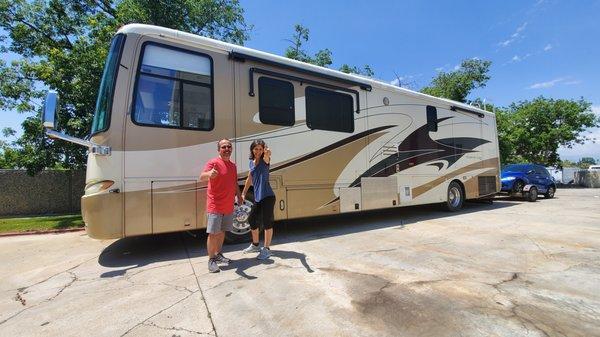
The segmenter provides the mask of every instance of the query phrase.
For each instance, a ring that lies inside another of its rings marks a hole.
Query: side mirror
[[[111,154],[111,147],[96,144],[90,141],[70,136],[55,130],[54,129],[58,128],[58,123],[57,118],[59,106],[59,97],[57,92],[52,90],[47,93],[44,103],[42,120],[45,134],[49,137],[55,139],[60,139],[79,145],[87,147],[90,153],[97,155],[108,156]]]
[[[54,129],[58,127],[58,123],[57,118],[59,106],[59,97],[57,91],[50,90],[47,94],[44,102],[43,115],[43,124],[44,128],[50,129]]]

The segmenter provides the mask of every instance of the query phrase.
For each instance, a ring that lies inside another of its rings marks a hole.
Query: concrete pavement
[[[492,205],[471,203],[460,213],[445,213],[432,206],[395,209],[387,211],[290,222],[285,227],[276,229],[272,259],[262,262],[240,252],[246,245],[227,245],[225,255],[236,260],[217,274],[208,274],[206,266],[205,237],[180,233],[105,241],[93,240],[81,233],[0,238],[0,335],[97,336],[300,336],[592,336],[600,330],[600,190],[594,189],[558,190],[556,198],[531,203],[501,198]]]

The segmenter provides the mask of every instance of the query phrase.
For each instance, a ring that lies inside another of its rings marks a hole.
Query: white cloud
[[[527,87],[527,89],[534,89],[549,88],[554,86],[559,83],[564,81],[566,79],[562,78],[558,78],[550,81],[537,83],[530,85],[532,86]]]
[[[513,37],[519,36],[518,35],[519,33],[525,29],[528,23],[526,22],[525,22],[519,27],[518,27],[516,31],[513,35]]]
[[[546,51],[548,51],[552,49],[554,47],[550,44],[547,44],[544,48],[543,50]]]
[[[526,88],[527,89],[539,89],[550,88],[558,84],[571,85],[576,85],[581,83],[582,81],[581,80],[573,79],[569,77],[561,77],[549,81],[543,82],[535,83]]]
[[[521,26],[519,26],[513,34],[507,39],[497,44],[502,47],[507,47],[518,39],[525,37],[521,34],[526,27],[528,23],[524,22]]]
[[[533,55],[530,53],[528,53],[522,56],[516,55],[514,55],[511,59],[511,60],[506,63],[515,63],[520,62],[528,58]]]
[[[439,72],[443,71],[444,69],[443,65],[442,67],[435,68],[436,71]]]
[[[455,65],[453,69],[455,71],[460,69],[460,65]]]

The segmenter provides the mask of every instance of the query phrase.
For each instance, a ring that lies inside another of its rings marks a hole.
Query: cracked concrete
[[[436,207],[420,207],[322,219],[294,221],[276,230],[272,259],[262,262],[240,252],[245,245],[226,246],[224,254],[236,260],[217,274],[207,273],[204,238],[180,233],[107,241],[92,240],[81,233],[0,238],[0,335],[93,336],[297,336],[591,336],[600,331],[600,211],[600,190],[559,190],[556,199],[528,203],[501,198],[492,205],[468,204],[463,212],[449,214],[437,211]]]

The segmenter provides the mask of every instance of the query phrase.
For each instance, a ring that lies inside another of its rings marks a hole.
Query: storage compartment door
[[[197,225],[196,220],[196,210],[197,206],[196,193],[196,181],[190,180],[181,180],[177,181],[152,181],[152,219],[153,229],[152,233],[160,233],[196,229]]]

